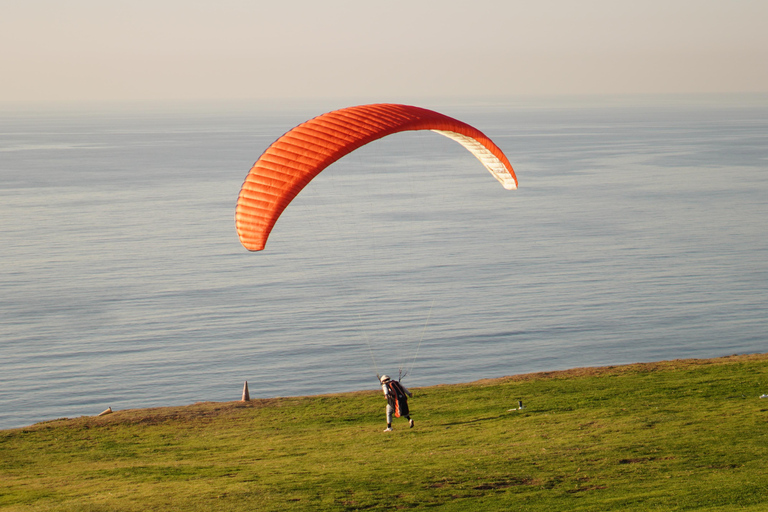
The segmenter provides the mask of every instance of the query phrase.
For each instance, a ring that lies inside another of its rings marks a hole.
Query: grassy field
[[[385,401],[379,390],[332,395],[219,403],[201,403],[183,407],[117,411],[109,416],[55,420],[20,429],[0,431],[0,509],[24,511],[271,510],[369,510],[410,509],[473,510],[768,510],[768,399],[758,398],[768,391],[768,354],[701,360],[684,360],[515,376],[466,384],[415,389],[411,405],[417,428],[408,429],[404,419],[395,419],[394,432],[383,433]],[[518,400],[524,401],[525,409],[516,410]]]

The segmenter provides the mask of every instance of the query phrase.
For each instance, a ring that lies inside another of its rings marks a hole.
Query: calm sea
[[[545,370],[768,351],[768,102],[764,100],[682,102],[672,97],[584,103],[535,101],[420,103],[473,124],[496,141],[516,168],[521,189],[506,192],[462,146],[431,132],[396,135],[365,147],[329,168],[303,192],[280,219],[264,252],[251,254],[240,246],[232,220],[239,188],[250,166],[274,139],[303,120],[347,104],[271,107],[243,105],[197,108],[140,105],[94,109],[4,109],[0,121],[0,429],[56,418],[96,414],[106,408],[123,409],[239,399],[245,379],[256,398],[377,388],[375,374],[407,372],[406,385],[422,386]]]

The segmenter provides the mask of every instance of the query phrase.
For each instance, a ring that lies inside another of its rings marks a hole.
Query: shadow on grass
[[[440,426],[451,426],[471,424],[477,423],[494,420],[502,418],[503,415],[496,415],[498,416],[493,416],[481,418],[477,418],[469,420],[463,421],[457,421],[445,423],[441,423]]]

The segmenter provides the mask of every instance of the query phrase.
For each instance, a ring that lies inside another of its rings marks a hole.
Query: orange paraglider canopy
[[[252,251],[262,250],[275,223],[286,207],[311,180],[332,163],[367,143],[397,132],[415,130],[432,130],[458,142],[475,155],[506,189],[517,189],[517,179],[507,157],[488,137],[470,125],[436,112],[413,106],[393,104],[373,104],[346,108],[321,115],[297,126],[276,140],[253,165],[240,191],[235,214],[237,232],[244,247]]]

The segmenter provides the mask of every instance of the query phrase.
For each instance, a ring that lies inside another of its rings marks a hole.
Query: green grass
[[[417,428],[408,429],[404,419],[397,419],[392,433],[383,433],[385,400],[379,391],[224,403],[202,403],[184,407],[118,411],[108,416],[55,420],[20,429],[0,431],[0,509],[21,511],[274,510],[385,510],[394,509],[477,510],[768,510],[768,399],[758,398],[768,391],[768,354],[701,360],[687,360],[525,375],[465,384],[415,389],[411,405]],[[525,410],[516,411],[517,400],[524,400]]]

